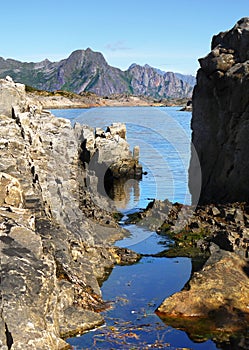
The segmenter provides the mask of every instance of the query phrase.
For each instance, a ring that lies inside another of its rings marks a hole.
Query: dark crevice
[[[16,123],[19,127],[21,130],[21,135],[24,140],[25,140],[25,132],[22,126],[21,122],[19,118],[15,113],[15,109],[13,107],[12,109],[12,118],[15,119]]]
[[[9,332],[7,324],[5,322],[5,327],[6,341],[8,349],[9,350],[10,350],[13,344],[13,338],[10,332]]]
[[[232,164],[230,168],[227,170],[227,175],[226,173],[227,177],[229,177],[230,173],[232,172],[234,168],[234,164]]]
[[[244,273],[249,277],[249,262],[247,262],[247,263],[243,268]]]
[[[85,163],[89,164],[89,163],[91,159],[91,155],[90,151],[88,151],[86,146],[87,140],[84,140],[81,145],[81,148],[82,150],[80,154],[80,159],[83,165],[84,169],[86,169],[86,165]]]

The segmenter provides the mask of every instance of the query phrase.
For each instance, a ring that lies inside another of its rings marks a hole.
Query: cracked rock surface
[[[193,96],[192,141],[199,159],[199,164],[193,151],[190,167],[190,189],[194,203],[204,204],[215,203],[227,203],[248,201],[249,195],[249,179],[248,175],[249,169],[248,151],[249,113],[249,18],[247,17],[237,22],[231,30],[221,33],[213,37],[211,51],[206,57],[199,60],[201,66],[197,75],[197,83],[195,87]],[[200,198],[198,198],[198,186],[200,180],[198,176],[199,165],[202,173]]]
[[[115,263],[125,263],[134,262],[139,258],[135,253],[110,245],[125,234],[114,221],[111,214],[96,206],[89,196],[84,212],[82,199],[87,197],[87,188],[84,184],[88,173],[83,167],[80,158],[82,150],[78,133],[67,120],[56,118],[34,106],[26,99],[24,87],[9,80],[0,80],[0,257],[1,261],[0,310],[0,350],[47,349],[66,349],[69,345],[62,339],[104,323],[99,311],[105,308],[98,282]]]

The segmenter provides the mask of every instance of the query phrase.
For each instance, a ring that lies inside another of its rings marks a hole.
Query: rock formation
[[[115,94],[121,94],[125,93],[137,95],[151,96],[155,98],[162,98],[175,97],[173,98],[191,97],[193,87],[185,81],[184,76],[177,76],[171,72],[162,74],[158,73],[156,69],[146,65],[142,67],[136,64],[131,66],[127,71],[123,71],[108,64],[101,53],[95,52],[89,48],[85,50],[77,50],[71,53],[69,57],[58,62],[51,62],[47,59],[41,62],[35,63],[25,63],[11,59],[4,60],[0,56],[0,78],[5,78],[6,74],[11,75],[14,80],[39,89],[48,91],[63,90],[79,93],[90,91],[95,93],[100,96],[109,96]]]
[[[192,215],[185,215],[190,208],[179,205],[171,207],[167,205],[169,214],[162,227],[171,237],[175,237],[178,247],[193,246],[203,251],[209,250],[210,256],[201,270],[194,271],[189,282],[182,291],[167,298],[157,310],[168,324],[186,330],[193,339],[213,339],[219,344],[235,344],[235,349],[248,349],[248,331],[249,311],[248,304],[249,292],[248,285],[249,230],[248,211],[249,189],[248,133],[249,117],[249,18],[243,18],[230,30],[213,37],[211,54],[199,60],[201,66],[197,75],[197,84],[194,89],[193,100],[192,136],[193,146],[189,173],[190,177],[189,182],[193,203],[199,203],[199,207],[193,209]],[[200,197],[198,191],[200,167],[202,172],[202,177]],[[178,219],[180,214],[185,220]]]
[[[33,105],[25,97],[24,87],[9,80],[0,80],[0,257],[1,261],[0,312],[0,348],[4,350],[38,349],[43,350],[64,349],[69,346],[61,339],[103,323],[103,318],[98,312],[105,307],[101,294],[98,282],[115,263],[125,263],[139,259],[135,253],[115,247],[109,244],[125,234],[114,222],[111,212],[105,211],[103,207],[98,207],[88,192],[86,181],[88,174],[82,163],[84,159],[82,145],[82,134],[85,128],[78,125],[73,129],[69,120],[59,119]],[[97,176],[91,171],[91,177]]]
[[[247,332],[249,319],[248,308],[249,289],[248,282],[248,267],[247,263],[236,255],[230,252],[218,249],[216,246],[211,246],[214,250],[211,256],[201,270],[193,274],[189,283],[181,292],[174,294],[165,300],[160,306],[157,311],[158,315],[162,317],[168,325],[185,330],[194,341],[201,342],[211,338],[215,341],[219,348],[227,349],[219,346],[222,342],[229,344],[233,337],[238,339],[236,343],[241,343]],[[248,349],[248,337],[246,344],[234,347],[234,349]]]
[[[199,200],[200,204],[215,202],[222,203],[249,200],[249,165],[248,150],[249,144],[248,137],[249,115],[249,18],[243,18],[230,30],[219,34],[213,37],[211,51],[206,57],[199,60],[201,66],[197,75],[197,85],[195,86],[193,98],[192,141],[199,158],[202,175],[201,193]],[[193,155],[190,167],[190,189],[194,203],[198,201],[198,180],[196,176],[198,172],[198,163]]]
[[[192,270],[191,279],[180,292],[174,294],[165,300],[156,311],[166,324],[186,331],[191,338],[196,341],[212,339],[219,345],[223,342],[232,343],[232,338],[236,339],[236,344],[246,340],[245,344],[233,348],[240,349],[247,349],[249,340],[247,336],[249,316],[248,306],[249,290],[248,268],[249,264],[249,208],[247,203],[235,203],[227,205],[213,205],[200,206],[195,209],[191,206],[182,205],[178,203],[172,204],[168,200],[162,201],[157,200],[148,205],[147,210],[138,214],[130,216],[132,221],[142,225],[146,225],[160,234],[174,240],[169,249],[154,255],[158,257],[173,257],[186,256],[192,258]]]
[[[163,74],[159,74],[156,69],[147,65],[143,66],[133,64],[128,70],[130,78],[130,83],[132,90],[134,94],[139,95],[153,96],[159,98],[163,98],[167,97],[178,98],[191,97],[193,87],[179,78],[172,72],[166,72]]]
[[[85,126],[82,132],[82,149],[85,154],[89,155],[85,157],[88,168],[92,169],[96,166],[108,168],[109,176],[116,179],[123,178],[135,178],[140,179],[142,175],[142,168],[139,162],[139,146],[134,147],[133,154],[130,150],[129,145],[126,140],[126,128],[125,124],[119,123],[114,123],[106,129],[106,131],[100,128],[95,129]]]

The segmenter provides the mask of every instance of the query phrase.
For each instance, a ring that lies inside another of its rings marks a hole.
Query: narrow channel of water
[[[187,258],[158,258],[147,256],[141,259],[137,264],[129,266],[116,266],[113,270],[110,276],[101,288],[104,300],[112,301],[112,308],[103,313],[106,321],[105,326],[93,331],[87,333],[79,337],[68,339],[68,342],[73,346],[75,350],[88,349],[148,349],[152,348],[157,349],[168,349],[172,350],[179,349],[193,349],[212,350],[217,348],[211,340],[201,343],[194,343],[185,332],[173,328],[165,324],[155,313],[156,309],[166,297],[182,289],[184,285],[189,279],[191,272],[191,259]],[[128,247],[140,253],[148,255],[157,253],[166,249],[170,242],[167,238],[159,236],[156,232],[152,232],[134,225],[127,225],[124,227],[131,232],[131,237],[125,239],[116,243],[120,246]]]
[[[138,263],[130,266],[116,266],[109,277],[103,284],[101,288],[104,300],[112,301],[112,308],[103,313],[107,324],[103,327],[78,337],[67,340],[75,349],[193,349],[213,350],[218,348],[211,340],[201,343],[194,343],[185,332],[173,328],[165,324],[154,312],[165,298],[182,289],[189,278],[191,273],[191,260],[187,258],[157,258],[147,255],[154,254],[169,248],[170,240],[144,228],[133,225],[124,225],[130,232],[132,236],[115,243],[121,247],[128,247],[139,253],[146,254]],[[70,118],[73,124],[75,121],[95,127],[105,127],[114,122],[124,122],[127,127],[127,139],[131,146],[139,145],[141,150],[141,162],[147,174],[141,182],[131,183],[126,189],[126,200],[119,209],[125,214],[145,207],[152,198],[163,199],[167,198],[172,201],[189,204],[190,200],[188,189],[188,167],[190,155],[190,113],[184,112],[179,112],[179,108],[96,108],[88,110],[52,110],[53,114],[59,117]]]

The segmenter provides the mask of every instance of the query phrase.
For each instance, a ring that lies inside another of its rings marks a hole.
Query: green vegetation
[[[208,251],[204,251],[198,247],[198,242],[204,240],[212,234],[206,229],[202,229],[194,230],[187,228],[177,231],[177,232],[173,230],[171,225],[166,222],[159,228],[159,234],[163,236],[165,235],[169,237],[174,242],[169,249],[159,253],[158,256],[163,257],[177,257],[177,256],[194,258],[201,259],[201,262],[206,260],[209,255]]]
[[[202,252],[200,248],[191,246],[180,247],[178,246],[174,246],[157,254],[156,253],[156,257],[170,257],[168,258],[182,257],[195,258],[199,257],[206,260],[207,256],[208,258],[210,254],[207,252]]]
[[[25,91],[28,92],[32,92],[30,93],[37,92],[42,92],[42,90],[39,90],[31,86],[27,85],[25,85]]]
[[[142,217],[142,213],[138,212],[136,212],[134,213],[126,215],[128,216],[127,222],[126,220],[127,223],[136,224],[140,222],[143,216]]]
[[[160,228],[160,235],[166,235],[164,234],[170,235],[170,233],[171,225],[167,223],[164,222]]]
[[[114,212],[112,215],[115,221],[118,222],[121,220],[124,215],[122,213],[118,212]]]
[[[125,84],[126,86],[127,84],[127,92],[131,94],[131,95],[134,94],[134,91],[131,84],[132,77],[130,75],[126,74],[121,74],[120,76],[123,80]]]
[[[79,98],[80,96],[80,95],[70,92],[62,90],[49,91],[37,89],[37,88],[27,85],[25,85],[25,91],[28,93],[34,93],[38,95],[45,96],[52,96],[50,97],[56,96],[60,96],[65,97],[71,99],[75,98]]]
[[[164,223],[162,226],[162,231],[159,233],[166,234],[175,241],[175,246],[180,247],[196,247],[198,241],[202,240],[208,237],[211,233],[207,230],[203,229],[197,230],[192,230],[187,228],[179,231],[177,232],[172,231],[170,225]]]

